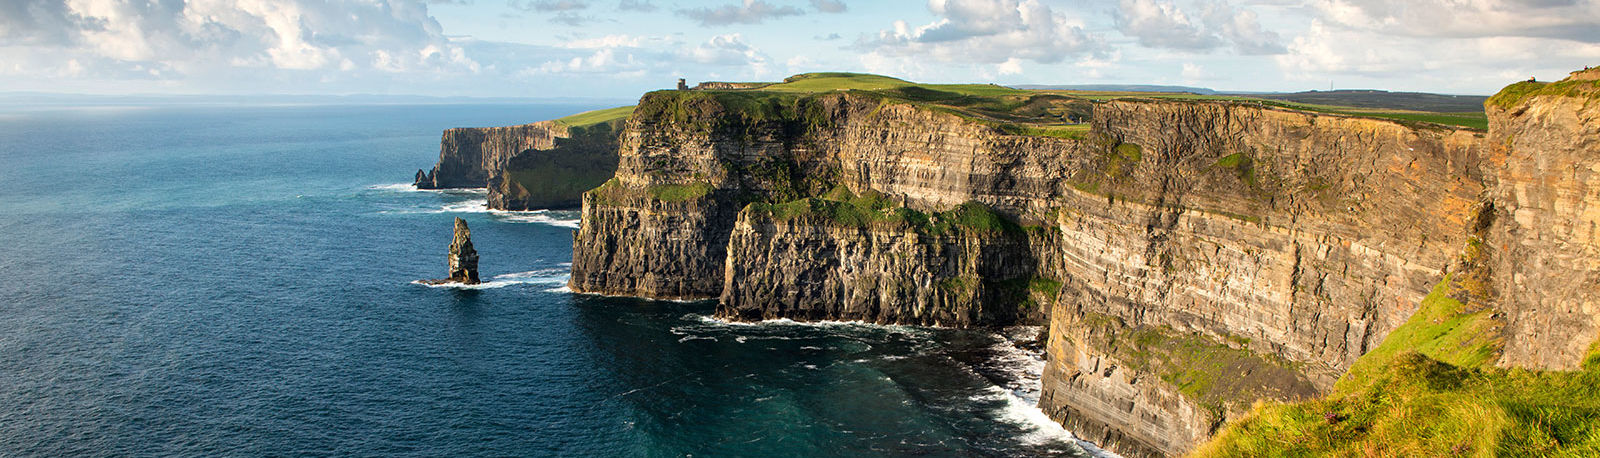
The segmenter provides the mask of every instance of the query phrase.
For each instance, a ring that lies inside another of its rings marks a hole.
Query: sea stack
[[[445,281],[471,285],[480,283],[478,272],[478,257],[470,239],[470,230],[466,222],[458,216],[455,220],[453,239],[449,247],[449,276]]]

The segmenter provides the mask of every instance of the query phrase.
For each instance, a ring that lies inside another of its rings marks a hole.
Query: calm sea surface
[[[1082,454],[1073,438],[1033,409],[1039,360],[1008,342],[1029,329],[995,333],[845,324],[724,324],[708,318],[715,305],[573,295],[564,290],[577,212],[490,213],[480,192],[421,192],[401,183],[436,159],[441,128],[525,123],[594,108],[576,105],[447,105],[413,106],[115,108],[0,112],[0,456],[342,455],[703,456],[997,456]],[[443,276],[453,217],[469,220],[488,284],[478,289],[429,288],[411,281]]]

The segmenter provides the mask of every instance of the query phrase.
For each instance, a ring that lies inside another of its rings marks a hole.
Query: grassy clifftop
[[[1301,103],[1246,96],[1204,95],[1185,93],[1117,92],[1057,90],[1025,90],[990,84],[929,84],[870,74],[829,72],[794,75],[781,82],[743,88],[682,91],[665,90],[651,93],[656,100],[714,99],[732,108],[761,108],[741,113],[756,115],[772,115],[773,108],[792,107],[797,101],[820,94],[849,91],[952,113],[999,128],[1012,135],[1080,137],[1088,130],[1086,122],[1092,113],[1092,101],[1131,98],[1244,103],[1310,112],[1375,118],[1411,123],[1426,123],[1482,129],[1486,129],[1487,121],[1482,110],[1467,112],[1436,112],[1412,110],[1382,109]],[[624,120],[635,111],[633,106],[577,114],[556,121],[572,126],[584,126]]]
[[[1325,398],[1304,403],[1259,403],[1248,417],[1231,425],[1194,454],[1201,457],[1252,456],[1595,456],[1600,453],[1600,355],[1592,354],[1581,372],[1555,372],[1497,368],[1492,365],[1499,347],[1496,335],[1497,322],[1493,310],[1460,301],[1462,283],[1446,278],[1424,299],[1415,315],[1356,363]]]

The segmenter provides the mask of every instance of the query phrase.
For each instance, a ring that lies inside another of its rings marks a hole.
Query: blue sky
[[[795,0],[0,0],[0,90],[109,94],[387,94],[462,96],[631,98],[646,90],[671,86],[679,76],[691,80],[775,80],[794,73],[833,70],[881,73],[925,82],[994,82],[1004,84],[1174,84],[1233,90],[1291,91],[1337,87],[1484,94],[1530,76],[1554,80],[1586,65],[1600,65],[1600,0],[931,0],[927,1]]]

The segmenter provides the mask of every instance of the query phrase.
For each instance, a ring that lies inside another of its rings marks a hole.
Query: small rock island
[[[470,230],[466,222],[457,216],[454,223],[454,233],[452,241],[449,247],[449,273],[446,279],[425,280],[424,283],[437,285],[455,283],[466,285],[480,284],[477,265],[478,257],[470,239]]]

